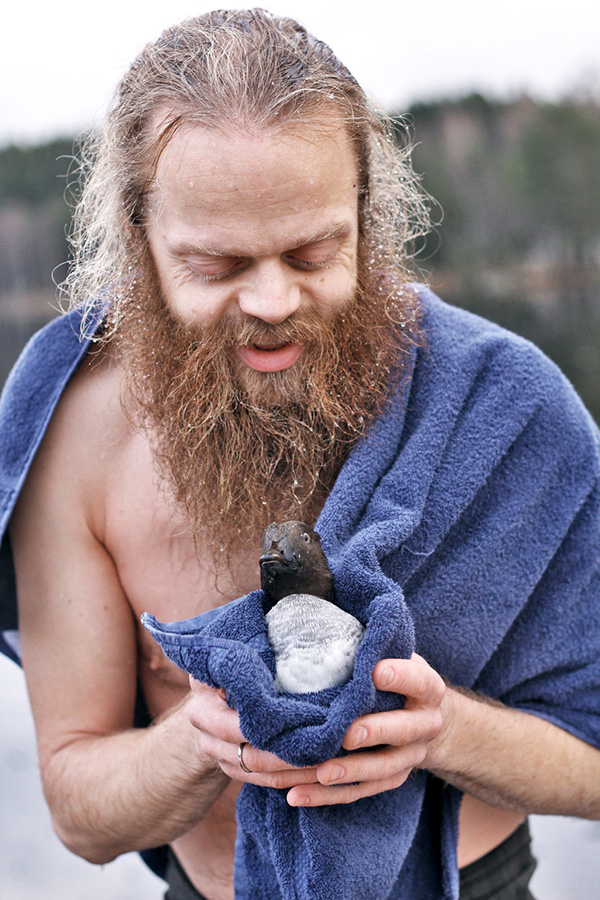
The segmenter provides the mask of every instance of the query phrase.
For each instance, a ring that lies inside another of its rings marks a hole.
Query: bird
[[[264,529],[259,560],[268,638],[274,653],[276,670],[275,687],[283,693],[308,693],[335,687],[348,681],[353,673],[355,656],[366,629],[355,617],[341,609],[335,602],[334,579],[322,547],[319,534],[303,522],[294,520],[281,523],[273,523]]]

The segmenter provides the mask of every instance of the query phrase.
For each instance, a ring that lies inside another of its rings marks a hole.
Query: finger
[[[279,789],[288,789],[293,786],[316,783],[316,770],[312,768],[305,768],[301,769],[289,768],[282,770],[268,773],[264,772],[254,772],[246,773],[242,771],[237,762],[233,763],[221,763],[221,769],[231,779],[241,782]],[[246,757],[244,752],[244,762],[246,762]]]
[[[372,752],[354,753],[344,757],[329,760],[316,768],[316,776],[319,783],[325,785],[387,781],[393,779],[398,775],[421,765],[427,754],[427,745],[425,741],[405,747],[384,747]]]
[[[376,687],[380,690],[399,693],[406,696],[408,705],[424,705],[439,706],[443,698],[446,687],[442,678],[424,659],[417,654],[413,654],[411,659],[387,659],[379,661],[373,671],[373,680]]]
[[[242,776],[245,774],[239,763],[239,752],[242,747],[244,765],[252,775],[263,775],[268,776],[284,772],[291,773],[305,772],[305,767],[293,767],[272,753],[255,748],[242,737],[242,741],[230,742],[222,739],[216,735],[200,730],[198,737],[199,747],[204,754],[214,760],[223,770],[227,774],[239,780],[250,780]],[[288,787],[295,782],[293,776],[288,778],[284,786]],[[317,779],[313,769],[313,780]]]
[[[351,803],[357,800],[400,787],[406,780],[411,770],[409,769],[402,773],[398,773],[394,778],[382,781],[348,785],[324,786],[320,784],[300,785],[292,787],[287,795],[287,802],[293,807],[309,807]]]
[[[366,715],[359,718],[351,725],[344,738],[343,746],[347,751],[383,745],[404,746],[416,743],[432,741],[439,733],[443,724],[443,717],[439,708],[410,709],[404,709]]]
[[[237,712],[228,708],[221,710],[210,710],[205,706],[192,702],[188,712],[190,723],[200,731],[217,736],[221,740],[234,745],[246,741],[239,726],[239,718]]]
[[[188,708],[188,714],[191,724],[201,731],[215,735],[224,741],[232,743],[239,743],[245,740],[239,725],[239,717],[237,712],[228,706],[221,691],[203,685],[193,690],[193,695]]]
[[[269,775],[274,773],[287,772],[300,772],[305,770],[305,767],[295,767],[290,765],[271,752],[260,750],[243,740],[243,760],[246,767],[251,770],[253,774],[264,774]],[[238,753],[239,743],[234,746],[229,745],[226,760],[229,764],[237,766],[240,770]]]
[[[226,698],[225,690],[210,686],[194,678],[193,676],[189,675],[189,683],[192,694],[196,697],[219,697],[224,701]]]

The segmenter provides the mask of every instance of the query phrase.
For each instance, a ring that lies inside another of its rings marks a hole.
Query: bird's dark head
[[[293,593],[309,593],[333,601],[333,577],[323,551],[318,533],[300,521],[289,521],[284,523],[273,523],[264,530],[261,545],[262,554],[259,560],[261,571],[261,585],[267,601],[267,611],[275,605],[281,598]]]

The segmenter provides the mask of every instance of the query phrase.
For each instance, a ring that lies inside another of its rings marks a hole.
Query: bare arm
[[[45,794],[52,813],[52,822],[57,835],[71,851],[94,863],[102,864],[125,852],[144,849],[170,842],[185,833],[203,818],[229,781],[222,772],[199,761],[193,738],[189,740],[189,724],[184,709],[179,707],[168,714],[156,725],[144,730],[125,730],[109,735],[94,736],[81,734],[63,746],[40,754]]]
[[[102,863],[127,850],[146,848],[173,839],[201,819],[229,780],[200,750],[196,731],[190,726],[186,700],[149,729],[132,729],[137,675],[137,648],[135,622],[110,555],[96,536],[102,511],[95,497],[94,477],[103,477],[95,425],[84,418],[77,396],[69,396],[62,405],[37,456],[11,524],[19,597],[19,615],[24,665],[36,727],[43,784],[57,833],[70,849],[92,861]]]
[[[440,777],[489,804],[524,814],[536,813],[600,819],[600,751],[540,717],[516,710],[464,691],[447,690],[445,726],[438,740],[431,745],[424,765]]]

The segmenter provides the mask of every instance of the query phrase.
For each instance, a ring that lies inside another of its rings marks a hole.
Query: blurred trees
[[[428,239],[419,260],[435,289],[446,299],[482,314],[530,338],[549,354],[573,381],[596,418],[600,422],[600,107],[592,99],[569,99],[545,105],[524,97],[511,102],[497,102],[475,94],[452,101],[414,104],[407,118],[415,138],[414,163],[426,189],[443,209],[443,220]],[[65,233],[71,214],[64,197],[72,153],[72,141],[60,140],[39,147],[0,149],[0,379],[4,376],[27,332],[53,313],[55,286],[66,274],[67,247]],[[405,127],[398,122],[398,139],[405,140]]]
[[[443,209],[443,221],[430,236],[420,261],[436,290],[446,299],[492,319],[536,342],[572,380],[596,419],[600,421],[600,143],[600,106],[589,100],[566,100],[553,104],[538,104],[525,97],[510,103],[493,102],[476,94],[450,102],[414,105],[409,116],[416,142],[413,156],[416,170],[423,175],[423,185]],[[398,122],[399,135],[403,135],[403,124]]]
[[[474,254],[483,254],[484,263],[494,265],[535,257],[559,258],[566,265],[598,263],[600,175],[600,107],[592,103],[581,104],[565,101],[559,104],[538,105],[526,98],[510,104],[492,103],[478,94],[457,101],[432,105],[418,104],[410,110],[417,142],[414,152],[415,168],[423,174],[423,183],[445,211],[436,263],[465,266]]]
[[[73,142],[65,139],[34,147],[24,148],[9,146],[0,152],[0,298],[16,290],[42,289],[48,291],[52,284],[51,277],[54,267],[66,261],[68,252],[65,234],[70,220],[70,211],[64,199],[67,173],[72,158]]]
[[[19,351],[31,333],[56,313],[55,284],[65,278],[68,253],[66,234],[70,220],[70,210],[65,200],[67,176],[73,153],[73,140],[59,139],[47,144],[25,148],[9,146],[0,151],[0,384],[4,380]]]

